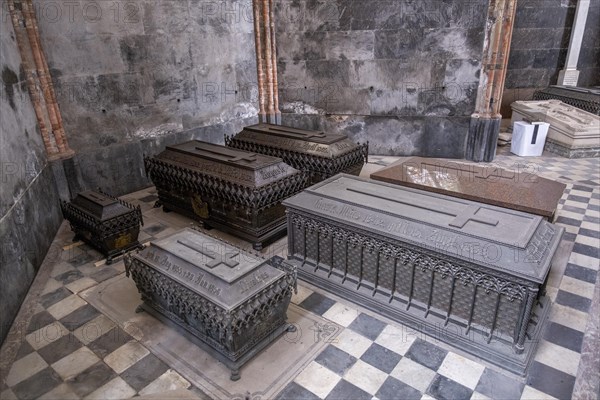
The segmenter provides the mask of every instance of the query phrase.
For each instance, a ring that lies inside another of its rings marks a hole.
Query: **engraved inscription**
[[[280,165],[279,165],[274,168],[266,170],[260,170],[259,173],[262,179],[268,179],[277,177],[285,173],[286,171],[284,167]]]
[[[219,297],[221,293],[221,289],[216,287],[214,284],[210,283],[204,279],[205,273],[196,274],[179,265],[170,262],[166,255],[161,255],[153,251],[148,251],[144,257],[144,258],[181,279],[199,288],[203,288],[209,293],[217,297]]]
[[[251,290],[258,285],[262,283],[269,278],[269,274],[266,272],[261,272],[250,277],[240,280],[238,284],[241,293],[243,294]]]

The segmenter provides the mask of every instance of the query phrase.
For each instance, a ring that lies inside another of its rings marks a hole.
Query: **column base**
[[[484,118],[479,116],[472,116],[470,122],[465,155],[465,159],[478,162],[491,162],[495,158],[500,125],[502,120],[501,116],[497,117],[488,117]]]

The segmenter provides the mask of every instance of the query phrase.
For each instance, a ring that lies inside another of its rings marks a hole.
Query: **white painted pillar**
[[[583,38],[588,12],[590,0],[578,0],[575,17],[571,31],[570,41],[567,56],[567,60],[564,69],[560,70],[557,85],[576,86],[578,81],[579,73],[577,66]]]

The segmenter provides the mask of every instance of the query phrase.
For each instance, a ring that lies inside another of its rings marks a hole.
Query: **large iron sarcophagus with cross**
[[[429,192],[341,174],[322,182],[285,201],[288,214],[288,252],[290,260],[297,266],[299,277],[393,319],[517,373],[524,373],[529,363],[548,308],[544,292],[552,260],[561,239],[564,228],[553,225],[540,216]]]
[[[368,144],[361,145],[352,142],[346,135],[301,129],[264,123],[246,127],[241,132],[234,136],[225,138],[226,146],[282,158],[281,159],[298,170],[307,171],[310,175],[311,184],[317,183],[338,173],[346,173],[354,175],[359,175],[363,166],[368,158]]]
[[[296,282],[295,268],[278,256],[266,261],[218,240],[191,229],[185,229],[152,243],[138,254],[129,253],[125,260],[126,272],[135,282],[143,301],[138,311],[145,310],[164,322],[173,325],[199,346],[223,363],[231,370],[231,380],[237,380],[240,376],[239,371],[240,367],[287,330],[293,330],[292,326],[286,323],[286,313]]]
[[[62,202],[61,207],[64,218],[68,220],[75,235],[74,240],[81,239],[97,249],[107,257],[107,264],[111,263],[113,258],[133,249],[139,246],[138,238],[140,227],[143,223],[142,213],[140,208],[103,192],[99,189],[81,192],[70,202]]]
[[[145,158],[145,165],[147,173],[157,188],[159,199],[165,211],[173,210],[203,222],[205,226],[221,229],[253,243],[255,249],[261,249],[263,245],[285,235],[285,210],[280,201],[303,189],[307,184],[307,175],[291,167],[278,158],[257,154],[199,141],[192,141],[167,147],[165,151],[152,158]]]

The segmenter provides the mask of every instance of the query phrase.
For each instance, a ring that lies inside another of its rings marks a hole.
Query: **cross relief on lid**
[[[206,246],[199,247],[195,244],[186,240],[177,240],[177,243],[189,248],[212,259],[212,260],[206,263],[205,266],[212,269],[222,264],[230,268],[233,268],[239,265],[239,262],[233,259],[239,255],[239,252],[234,251],[230,251],[222,253],[218,253],[208,249],[204,247]]]

